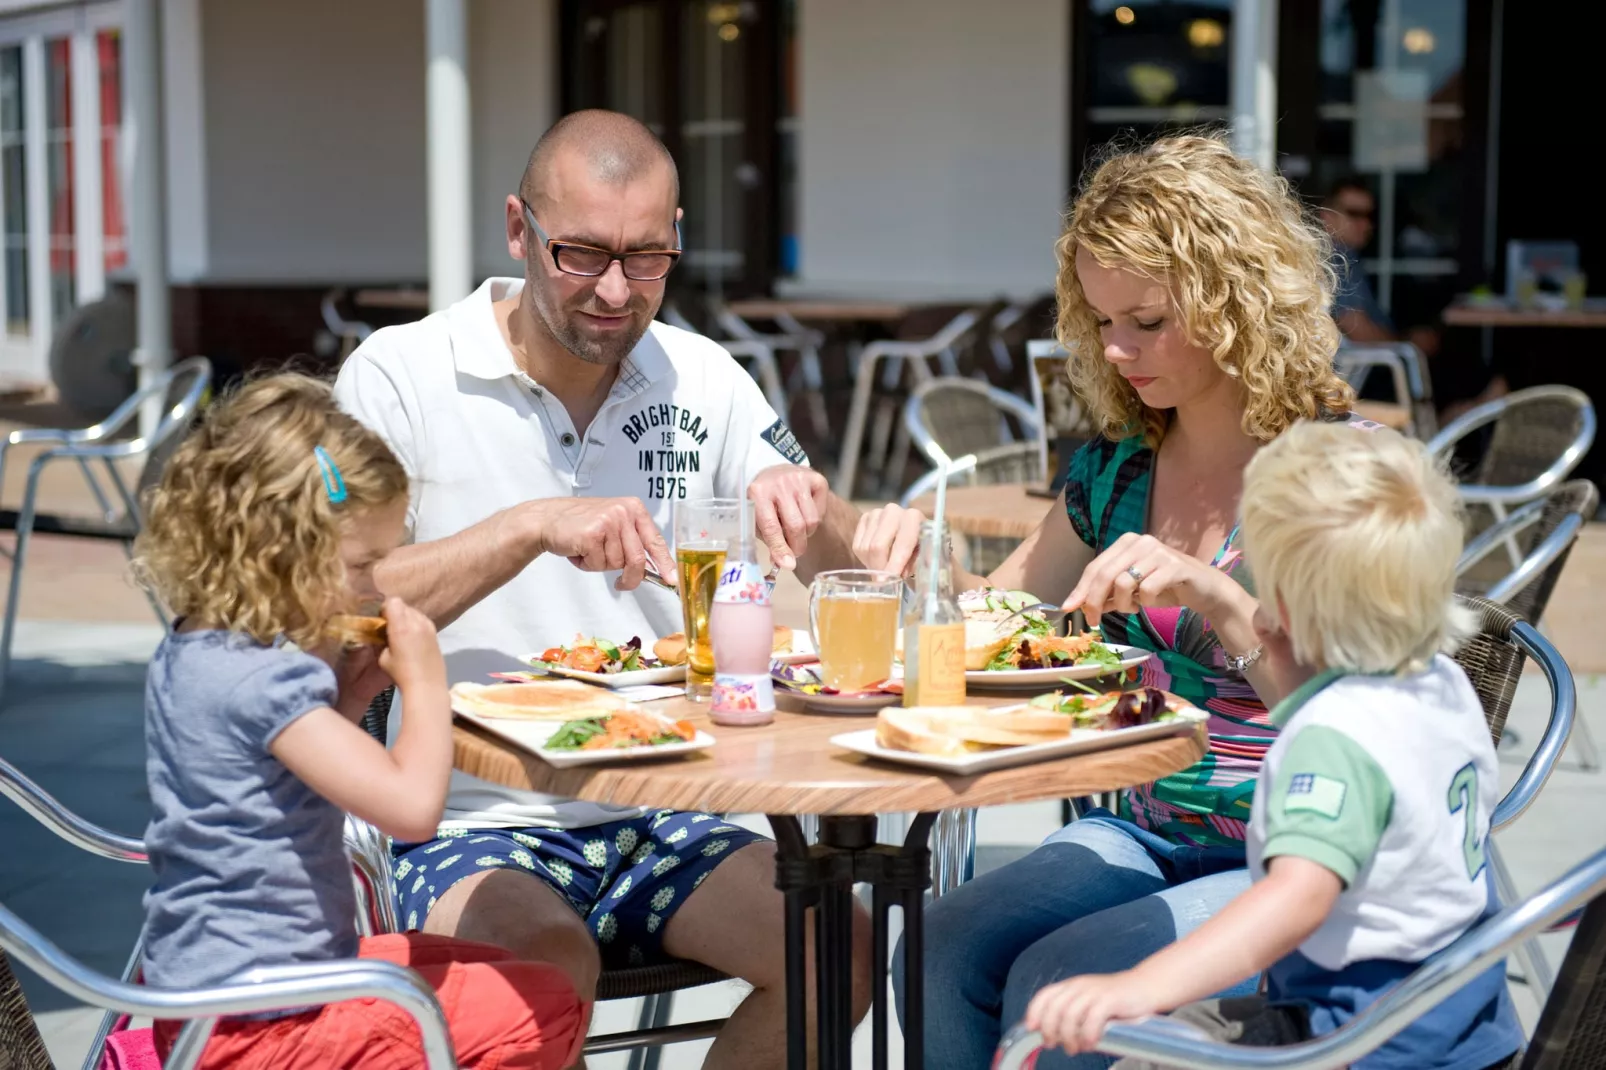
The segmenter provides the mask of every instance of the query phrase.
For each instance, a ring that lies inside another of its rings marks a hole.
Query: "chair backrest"
[[[207,398],[212,379],[212,367],[206,357],[190,357],[168,368],[158,380],[123,403],[135,410],[148,399],[159,398],[166,407],[157,426],[148,440],[148,450],[136,489],[136,500],[159,481],[166,464],[183,440]]]
[[[0,1068],[7,1070],[53,1070],[53,1066],[20,985],[11,969],[5,951],[0,948]]]
[[[1596,510],[1600,493],[1591,480],[1577,479],[1562,484],[1543,497],[1520,508],[1486,528],[1468,543],[1457,566],[1457,588],[1460,593],[1481,595],[1508,608],[1518,616],[1534,624],[1540,620],[1580,531]],[[1521,557],[1515,565],[1497,549],[1512,545]]]
[[[1520,1066],[1520,1070],[1595,1070],[1606,1065],[1606,899],[1597,898],[1585,908]]]
[[[1512,628],[1521,618],[1506,608],[1478,597],[1462,597],[1459,601],[1476,615],[1478,630],[1453,655],[1467,675],[1480,700],[1493,741],[1498,745],[1523,669],[1525,654],[1512,638]]]
[[[951,459],[1019,441],[1041,444],[1042,426],[1031,403],[975,379],[944,377],[918,384],[905,404],[904,421],[912,441],[935,466]],[[1012,433],[1011,421],[1018,427],[1019,435]]]
[[[1464,478],[1464,493],[1472,500],[1489,500],[1503,490],[1505,504],[1517,504],[1535,498],[1567,477],[1591,446],[1596,432],[1596,416],[1589,396],[1571,386],[1545,385],[1517,391],[1474,408],[1441,429],[1427,445],[1431,453],[1447,457],[1463,439],[1484,427],[1493,424],[1481,461]]]

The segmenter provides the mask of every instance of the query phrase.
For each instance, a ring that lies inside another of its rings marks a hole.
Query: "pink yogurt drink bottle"
[[[755,561],[738,559],[728,562],[719,580],[709,613],[709,631],[716,669],[709,717],[718,725],[755,726],[773,722],[775,705],[772,683],[769,674],[773,642],[772,610],[768,584]]]

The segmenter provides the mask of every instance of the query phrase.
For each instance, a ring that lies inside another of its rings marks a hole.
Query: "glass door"
[[[778,58],[783,21],[792,18],[790,0],[566,0],[562,13],[564,112],[598,106],[636,116],[663,139],[679,165],[686,251],[675,282],[724,293],[766,290],[782,259],[782,230],[791,214],[779,209],[782,193],[781,141],[790,139],[796,119],[780,115],[782,75]]]

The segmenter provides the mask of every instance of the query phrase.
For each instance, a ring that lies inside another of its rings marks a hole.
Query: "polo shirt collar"
[[[492,304],[518,294],[525,284],[521,278],[494,277],[487,280],[470,295],[445,310],[455,366],[460,373],[487,380],[495,380],[520,375],[521,371],[497,324]],[[644,391],[671,371],[670,361],[656,335],[658,324],[653,324],[620,366],[619,377],[612,393],[630,396]]]

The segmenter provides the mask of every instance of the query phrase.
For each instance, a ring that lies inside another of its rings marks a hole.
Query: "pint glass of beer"
[[[841,570],[817,574],[810,591],[810,624],[821,665],[821,678],[825,685],[843,691],[857,691],[885,680],[891,675],[901,606],[902,579],[889,573],[865,570]]]
[[[743,502],[737,499],[694,499],[675,502],[674,539],[679,579],[679,593],[687,642],[686,696],[695,701],[705,701],[711,696],[714,671],[714,658],[708,630],[709,612],[716,587],[729,551],[738,546]]]

